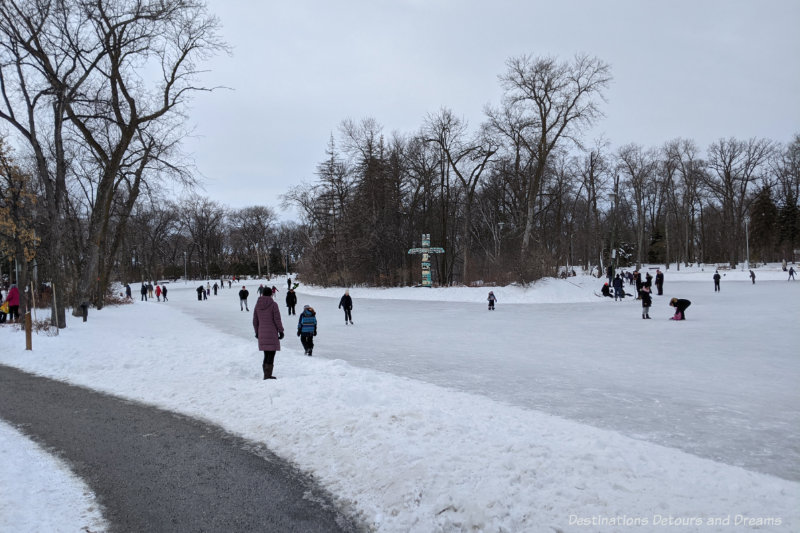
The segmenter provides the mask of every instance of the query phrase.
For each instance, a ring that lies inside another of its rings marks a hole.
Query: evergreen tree
[[[776,231],[778,220],[778,209],[772,198],[770,186],[765,185],[760,189],[751,206],[750,240],[755,259],[762,261],[768,261],[779,260],[777,247],[779,235]]]

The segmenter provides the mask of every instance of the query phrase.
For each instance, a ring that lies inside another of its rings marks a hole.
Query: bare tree
[[[467,124],[453,115],[449,109],[442,109],[437,115],[428,117],[426,128],[430,136],[428,140],[437,144],[445,156],[462,189],[463,195],[462,236],[462,282],[468,282],[469,254],[471,246],[471,238],[470,225],[472,221],[472,211],[476,188],[487,165],[497,150],[492,140],[483,130],[470,140],[466,138]]]
[[[531,135],[522,137],[525,148],[532,156],[534,163],[533,172],[527,187],[527,200],[524,231],[521,246],[521,254],[525,254],[529,248],[534,225],[535,206],[543,184],[543,180],[549,157],[555,148],[567,141],[577,142],[581,129],[594,123],[601,115],[596,98],[603,98],[603,91],[611,80],[610,67],[597,58],[580,55],[571,62],[560,62],[551,57],[532,58],[527,56],[510,59],[507,63],[508,71],[500,77],[505,93],[504,106],[521,108],[522,123],[530,123]]]
[[[259,278],[261,275],[262,257],[267,258],[269,251],[275,240],[275,228],[277,221],[277,217],[274,211],[266,206],[252,206],[229,212],[228,219],[233,235],[243,240],[247,249],[251,249],[256,255]]]
[[[740,258],[744,217],[752,199],[749,194],[751,186],[759,179],[764,168],[775,148],[774,143],[770,140],[752,138],[746,141],[731,138],[718,140],[708,148],[708,165],[710,172],[705,175],[704,184],[711,193],[721,203],[722,223],[726,229],[725,242],[731,267],[735,267]]]
[[[103,270],[103,256],[109,236],[109,221],[120,175],[124,172],[126,157],[143,133],[158,130],[178,117],[189,95],[204,88],[194,85],[198,74],[197,62],[223,47],[217,37],[217,19],[207,16],[203,2],[193,0],[178,0],[171,2],[140,2],[133,0],[101,0],[77,3],[44,3],[34,0],[4,1],[2,15],[13,41],[12,54],[25,57],[30,70],[40,73],[47,87],[43,94],[50,94],[59,115],[53,119],[60,124],[67,120],[85,146],[92,154],[99,169],[89,216],[87,246],[82,258],[81,275],[75,297],[75,313],[79,303],[90,299],[97,277]],[[153,81],[140,74],[143,64],[160,70],[160,79]]]
[[[618,151],[617,156],[618,160],[617,171],[626,177],[625,183],[630,189],[633,195],[635,211],[636,241],[636,268],[641,269],[644,245],[645,209],[645,200],[648,190],[654,182],[657,160],[654,149],[646,150],[640,146],[633,144],[622,146]]]

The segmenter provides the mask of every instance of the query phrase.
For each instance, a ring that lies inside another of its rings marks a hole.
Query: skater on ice
[[[297,330],[297,335],[300,337],[301,343],[305,351],[305,355],[312,356],[313,348],[314,348],[313,337],[317,335],[317,323],[316,314],[314,310],[311,306],[306,304],[299,318]]]
[[[691,305],[690,301],[686,299],[679,299],[673,297],[670,301],[669,305],[675,308],[675,314],[669,320],[685,320],[685,312],[687,308]]]
[[[353,306],[352,299],[349,293],[349,290],[345,290],[344,294],[340,300],[339,305],[339,309],[344,308],[345,318],[345,324],[347,325],[349,319],[349,324],[353,324],[352,315],[352,310]]]
[[[289,288],[285,299],[288,310],[288,315],[296,315],[295,308],[297,302],[297,296],[293,289]]]
[[[249,311],[247,300],[250,292],[246,290],[246,286],[242,286],[242,288],[239,292],[240,306],[240,311],[246,310]]]
[[[496,296],[494,295],[493,291],[489,291],[488,298],[487,297],[488,303],[488,310],[491,310],[490,311],[495,309],[495,303],[497,300]]]
[[[623,281],[618,273],[613,280],[614,293],[614,297],[615,301],[619,300],[623,300],[625,295]]]
[[[714,283],[714,291],[716,292],[720,292],[720,283],[721,277],[718,271],[716,271],[713,277]]]
[[[642,303],[642,319],[650,319],[649,315],[649,311],[651,304],[652,306],[651,290],[649,285],[646,285],[640,290],[639,297]]]

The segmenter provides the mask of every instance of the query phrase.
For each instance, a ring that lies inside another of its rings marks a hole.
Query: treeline
[[[721,139],[702,149],[690,139],[674,139],[654,148],[633,143],[614,148],[604,139],[585,144],[581,135],[601,118],[597,105],[610,78],[609,67],[597,58],[581,56],[569,61],[524,56],[510,59],[501,81],[505,93],[500,105],[485,109],[485,122],[472,128],[447,108],[428,116],[415,134],[386,133],[374,120],[344,121],[329,142],[324,160],[319,163],[315,181],[292,189],[283,200],[297,207],[302,216],[303,253],[299,268],[307,280],[323,284],[415,285],[420,279],[420,258],[405,252],[420,243],[421,234],[430,233],[432,244],[446,250],[432,257],[434,278],[439,284],[527,282],[579,268],[603,270],[611,260],[620,267],[652,263],[729,263],[732,267],[744,260],[749,247],[751,261],[793,260],[800,245],[800,135],[783,145],[770,139]]]
[[[298,223],[280,223],[274,211],[260,205],[234,210],[194,193],[194,171],[180,150],[190,96],[208,90],[197,79],[203,61],[226,47],[218,38],[218,23],[201,0],[162,2],[111,0],[52,2],[5,0],[0,3],[0,121],[5,125],[0,143],[0,275],[23,288],[47,288],[52,323],[65,328],[65,307],[76,313],[85,301],[102,308],[113,282],[261,274],[298,270],[308,283],[388,285],[415,284],[420,280],[419,257],[406,254],[426,232],[445,252],[432,258],[436,283],[529,282],[568,267],[603,267],[613,256],[621,264],[640,262],[740,262],[749,246],[753,261],[789,259],[798,247],[799,138],[784,146],[768,139],[723,139],[702,150],[689,140],[673,140],[658,148],[630,144],[614,149],[601,140],[587,146],[581,139],[601,118],[599,106],[611,77],[609,66],[595,57],[581,56],[568,60],[524,56],[510,59],[501,80],[505,98],[485,110],[485,121],[473,129],[447,108],[427,117],[416,133],[386,135],[374,120],[345,121],[330,141],[313,182],[289,190],[282,200],[300,213]],[[164,198],[161,192],[177,186],[188,192],[179,202]]]

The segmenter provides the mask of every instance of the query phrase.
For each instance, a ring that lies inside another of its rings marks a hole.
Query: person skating
[[[297,296],[293,289],[289,288],[287,292],[286,299],[285,299],[288,310],[288,315],[296,315],[295,308],[297,301]]]
[[[756,284],[755,283],[756,276],[752,269],[748,272],[750,273],[750,277],[752,282],[752,284]]]
[[[716,292],[720,292],[720,283],[721,277],[718,271],[716,271],[713,277],[714,283],[714,291]]]
[[[624,284],[622,279],[618,273],[613,280],[614,293],[614,297],[615,301],[619,300],[623,300],[625,295],[624,288]]]
[[[240,306],[240,311],[246,310],[249,311],[247,300],[249,295],[249,291],[247,291],[245,286],[242,286],[242,288],[239,292]]]
[[[340,309],[344,308],[345,318],[345,324],[347,325],[349,319],[349,324],[353,324],[352,315],[352,311],[353,305],[351,296],[349,294],[349,290],[345,290],[344,294],[340,300],[339,305]]]
[[[291,277],[287,277],[287,290],[293,289],[292,288],[292,281]]]
[[[675,313],[671,319],[672,320],[685,320],[685,311],[691,304],[690,300],[685,299],[671,298],[669,305],[676,308]]]
[[[130,285],[126,283],[125,286],[125,291],[126,299],[131,300],[132,300],[132,291]]]
[[[657,290],[657,294],[659,295],[663,295],[663,291],[664,275],[660,270],[661,269],[657,269],[656,275],[655,278],[655,283]]]
[[[162,285],[162,294],[163,300],[164,302],[168,301],[167,294],[168,290],[165,284],[163,287]]]
[[[212,288],[213,289],[213,293],[216,297],[219,287],[218,284],[215,282]]]
[[[264,352],[264,358],[262,363],[263,379],[276,379],[273,375],[275,353],[280,350],[280,340],[284,338],[284,333],[278,305],[268,293],[259,297],[254,308],[253,323],[255,335],[258,340],[258,349]]]
[[[490,311],[495,309],[495,303],[497,300],[496,296],[494,295],[493,291],[489,291],[488,298],[487,296],[488,304],[488,310],[491,310]]]
[[[312,356],[314,346],[313,342],[313,338],[317,333],[317,323],[316,314],[313,308],[308,305],[304,305],[304,309],[299,318],[298,324],[297,335],[299,336],[307,356]]]
[[[640,291],[639,296],[642,303],[642,319],[650,319],[649,314],[649,309],[652,304],[651,291],[650,286],[644,285]]]
[[[788,272],[789,276],[787,281],[796,279],[795,278],[795,271],[793,267],[789,267],[789,268]]]
[[[162,291],[159,285],[156,285],[155,288],[155,295],[156,297],[158,302],[162,301],[161,300],[161,297]]]
[[[147,293],[148,293],[147,288],[147,286],[143,281],[141,287],[140,291],[141,297],[140,301],[147,301],[148,298]]]
[[[202,284],[196,289],[198,301],[202,301],[204,299],[205,289]]]

